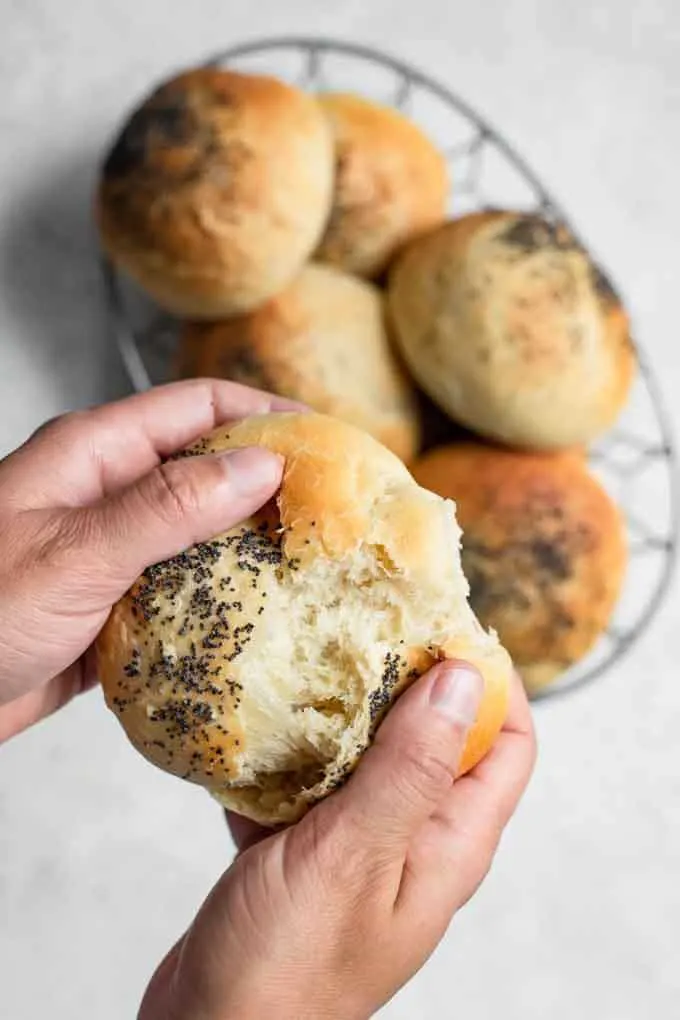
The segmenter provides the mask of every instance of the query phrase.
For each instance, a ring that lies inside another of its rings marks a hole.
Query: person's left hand
[[[270,411],[301,410],[297,404],[228,382],[196,380],[170,385],[99,408],[68,414],[43,426],[25,445],[0,463],[0,741],[24,729],[94,683],[93,658],[88,652],[112,607],[145,568],[235,525],[270,499],[280,485],[281,459],[264,449],[235,450],[223,455],[164,460],[224,421]]]

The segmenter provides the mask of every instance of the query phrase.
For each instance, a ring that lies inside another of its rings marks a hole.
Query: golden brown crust
[[[464,755],[463,769],[474,767],[495,740],[506,715],[511,666],[506,652],[477,623],[469,608],[457,550],[458,533],[450,506],[418,487],[400,460],[364,433],[324,416],[282,414],[254,418],[220,429],[191,449],[194,455],[241,446],[264,445],[287,460],[277,507],[272,504],[239,527],[147,571],[114,610],[98,641],[100,676],[107,701],[139,751],[158,766],[207,787],[224,805],[265,823],[292,821],[349,775],[387,709],[401,691],[439,658],[463,655],[479,667],[487,683],[484,701]]]
[[[199,317],[215,317],[252,309],[283,288],[294,276],[318,242],[330,209],[333,174],[333,150],[329,127],[313,98],[275,79],[205,68],[184,73],[159,87],[128,120],[104,163],[97,201],[97,214],[102,240],[110,255],[171,312]]]
[[[374,286],[333,268],[314,264],[307,266],[286,291],[253,313],[216,323],[187,323],[180,339],[179,375],[184,377],[207,376],[227,378],[297,400],[319,412],[339,418],[365,430],[406,461],[417,453],[419,437],[419,417],[415,390],[393,352],[387,330],[382,293]]]
[[[539,688],[585,655],[607,625],[621,588],[626,561],[625,532],[616,506],[590,473],[579,451],[556,455],[519,453],[471,443],[441,448],[424,456],[412,469],[418,483],[456,502],[458,522],[463,530],[463,567],[471,586],[470,603],[483,624],[495,628],[530,689]]]
[[[362,276],[373,277],[381,273],[394,253],[408,240],[442,222],[445,216],[449,187],[448,170],[443,156],[415,124],[395,110],[352,94],[328,93],[318,98],[332,125],[336,141],[336,185],[331,217],[317,254],[318,258]]]
[[[457,420],[482,434],[516,446],[539,449],[564,448],[589,442],[613,422],[627,399],[636,363],[626,314],[608,279],[563,226],[555,226],[537,216],[506,212],[486,212],[452,221],[410,244],[390,271],[388,303],[397,339],[411,370],[432,398]]]

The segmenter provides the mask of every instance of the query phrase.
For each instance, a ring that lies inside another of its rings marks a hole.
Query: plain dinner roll
[[[386,709],[401,690],[442,656],[461,657],[474,663],[483,674],[487,690],[466,747],[461,770],[470,769],[488,750],[505,720],[511,665],[495,637],[483,631],[470,610],[459,555],[459,533],[452,505],[418,487],[401,461],[369,436],[335,419],[313,414],[279,414],[253,418],[218,430],[191,449],[195,454],[260,444],[287,458],[279,499],[237,528],[146,571],[112,613],[98,643],[100,675],[107,701],[138,750],[158,766],[208,788],[224,806],[266,824],[294,820],[351,773]]]
[[[463,530],[462,565],[470,584],[470,603],[484,625],[495,628],[531,692],[537,690],[586,654],[608,623],[621,588],[626,560],[626,546],[622,521],[612,500],[588,471],[584,457],[578,453],[529,454],[470,443],[431,451],[412,468],[418,483],[456,502],[458,520]]]
[[[252,309],[286,286],[318,243],[330,210],[334,162],[332,138],[327,121],[312,97],[275,79],[203,67],[183,74],[158,88],[129,119],[104,162],[98,197],[98,221],[103,242],[110,256],[169,311],[194,317],[217,317]]]
[[[329,267],[309,264],[285,292],[255,312],[218,323],[191,323],[185,327],[180,344],[180,376],[219,376],[295,399],[318,411],[339,418],[364,429],[406,461],[418,452],[419,420],[415,390],[392,352],[387,331],[383,296],[375,286]]]
[[[362,276],[372,277],[381,273],[396,250],[412,237],[442,222],[446,210],[449,186],[448,170],[443,156],[416,125],[396,110],[351,94],[330,93],[319,96],[319,100],[333,127],[336,147],[336,182],[331,217],[316,257]]]
[[[505,212],[477,213],[451,222],[409,245],[391,270],[388,299],[397,339],[411,370],[430,396],[455,418],[477,432],[515,446],[539,449],[559,448],[587,443],[614,422],[628,395],[635,363],[627,316],[609,282],[563,226],[555,226],[538,217]]]

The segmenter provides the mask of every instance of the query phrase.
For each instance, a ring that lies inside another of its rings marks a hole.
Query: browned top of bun
[[[537,449],[566,447],[588,442],[614,421],[628,395],[635,363],[627,315],[610,282],[566,227],[532,214],[497,211],[472,214],[448,223],[409,244],[390,271],[389,304],[398,340],[411,369],[428,393],[455,418],[475,431],[514,445]]]
[[[199,68],[182,74],[160,86],[129,118],[103,164],[97,207],[101,235],[109,253],[171,310],[213,313],[212,303],[225,313],[254,306],[290,280],[318,240],[330,207],[333,166],[332,143],[329,127],[313,98],[277,79],[211,68]]]
[[[457,516],[463,532],[463,566],[471,587],[471,603],[484,625],[494,627],[530,686],[541,686],[584,655],[607,624],[621,586],[626,560],[625,536],[618,509],[588,468],[582,453],[575,451],[555,455],[522,453],[473,443],[444,447],[426,454],[412,467],[415,478],[422,485],[456,502]]]
[[[419,421],[415,390],[390,345],[382,292],[372,284],[328,266],[308,264],[285,291],[254,312],[215,323],[186,323],[181,336],[179,374],[183,376],[212,376],[223,377],[292,398],[320,412],[337,417],[366,430],[404,460],[412,459],[418,449]]]
[[[316,257],[359,275],[371,277],[378,275],[398,248],[411,238],[441,222],[445,214],[449,187],[448,170],[443,156],[417,125],[397,110],[352,94],[328,93],[320,96],[319,100],[333,127],[336,149],[336,182],[331,217]]]

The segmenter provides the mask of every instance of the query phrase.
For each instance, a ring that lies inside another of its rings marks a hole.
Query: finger
[[[391,857],[402,856],[413,835],[451,791],[468,733],[474,722],[483,692],[483,681],[476,669],[466,663],[453,660],[439,664],[405,693],[388,715],[349,783],[329,803],[333,811],[341,813],[343,825],[353,842],[362,841],[375,854],[376,844]]]
[[[138,1013],[138,1018],[171,1016],[177,1006],[176,996],[174,996],[175,986],[174,978],[185,938],[184,934],[167,953],[156,969],[145,992]]]
[[[274,830],[262,826],[252,820],[226,810],[224,812],[225,820],[236,849],[240,853],[259,842],[272,835]]]
[[[513,681],[508,718],[498,739],[485,759],[472,771],[458,780],[453,788],[437,807],[431,819],[415,837],[409,850],[400,893],[400,902],[408,908],[417,902],[436,904],[445,919],[469,898],[488,872],[505,827],[515,811],[532,773],[536,755],[536,743],[530,709],[521,683],[516,676]]]
[[[0,492],[13,508],[39,508],[52,505],[79,506],[91,503],[135,481],[153,469],[164,458],[184,447],[225,421],[272,411],[305,410],[300,404],[231,382],[199,379],[170,384],[97,408],[66,415],[44,426],[22,447],[0,465]]]
[[[0,706],[0,743],[10,739],[42,719],[52,714],[66,704],[77,695],[90,689],[93,685],[92,679],[84,670],[82,662],[78,662],[45,685]]]
[[[229,450],[220,454],[169,461],[156,468],[139,482],[95,507],[69,513],[76,519],[74,551],[81,561],[89,556],[91,560],[89,575],[104,571],[98,583],[108,599],[116,599],[148,566],[172,557],[198,543],[208,541],[251,515],[272,497],[280,485],[283,463],[279,456],[263,448]]]
[[[493,838],[494,831],[501,831],[510,819],[529,780],[536,760],[536,741],[532,715],[524,688],[519,677],[515,674],[512,684],[508,716],[498,739],[489,753],[470,773],[462,777],[437,813],[460,833],[469,832],[475,839],[486,833]]]

